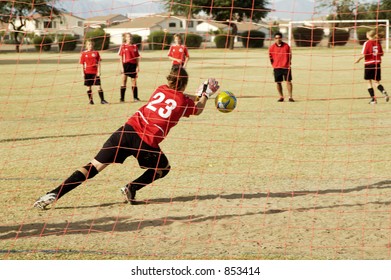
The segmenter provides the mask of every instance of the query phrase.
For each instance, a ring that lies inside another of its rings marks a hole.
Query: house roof
[[[110,27],[113,28],[150,28],[157,25],[162,22],[166,20],[168,17],[163,15],[153,15],[155,16],[151,16],[136,18],[130,21],[121,23],[117,25]]]
[[[51,18],[51,16],[42,16],[40,13],[36,13],[32,15],[33,20],[34,19],[47,18]],[[83,20],[85,19],[74,15],[71,13],[60,13],[59,16],[62,16],[66,15],[76,18]],[[53,18],[56,17],[58,16],[53,16]]]
[[[100,21],[110,21],[118,17],[121,18],[121,16],[124,20],[128,18],[127,17],[121,14],[109,14],[111,15],[101,16],[97,16],[85,19],[87,20],[85,21],[95,21],[93,22]]]

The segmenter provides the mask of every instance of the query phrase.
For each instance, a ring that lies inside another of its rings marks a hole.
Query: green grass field
[[[259,50],[237,49],[233,51],[212,49],[192,50],[188,68],[190,80],[187,92],[192,94],[200,82],[211,76],[219,79],[223,90],[233,91],[238,98],[238,106],[234,112],[227,114],[217,112],[212,99],[201,116],[182,120],[161,145],[170,160],[172,171],[166,178],[155,182],[138,193],[138,199],[147,200],[146,204],[134,206],[124,204],[119,188],[141,174],[136,161],[131,157],[122,165],[113,165],[57,202],[52,209],[43,212],[32,208],[35,199],[57,186],[76,169],[88,163],[97,153],[108,136],[119,127],[144,103],[119,103],[120,74],[117,53],[102,52],[102,83],[109,105],[101,105],[96,93],[94,106],[89,106],[78,63],[79,53],[0,53],[0,125],[1,141],[0,194],[1,202],[0,245],[2,259],[390,259],[391,237],[391,181],[389,177],[391,154],[391,105],[380,99],[378,105],[370,105],[363,74],[363,65],[352,64],[360,51],[359,47],[355,49],[293,49],[293,75],[295,103],[279,103],[266,48]],[[143,51],[139,78],[139,95],[145,102],[156,86],[164,83],[170,67],[165,51]],[[383,85],[391,92],[389,54],[385,54],[383,66]]]

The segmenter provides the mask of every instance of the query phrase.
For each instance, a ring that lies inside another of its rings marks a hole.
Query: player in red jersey
[[[101,100],[101,104],[109,104],[104,98],[104,93],[101,84],[100,76],[101,70],[101,59],[98,51],[93,50],[93,42],[90,40],[86,40],[86,50],[81,53],[80,62],[83,66],[82,71],[82,75],[84,78],[84,85],[88,88],[87,92],[90,104],[94,105],[92,91],[92,86],[98,86],[99,88],[98,92]]]
[[[366,34],[368,40],[364,43],[361,55],[356,61],[355,63],[359,63],[365,57],[364,68],[364,79],[368,81],[368,91],[371,97],[370,104],[376,104],[377,102],[375,94],[374,85],[375,84],[380,92],[384,95],[386,102],[390,101],[389,100],[389,96],[384,88],[380,83],[381,79],[381,58],[384,54],[381,44],[380,44],[378,35],[375,30],[369,30]]]
[[[292,72],[291,67],[292,55],[291,50],[289,45],[282,41],[282,35],[279,31],[274,35],[275,43],[269,47],[269,55],[270,61],[274,70],[274,76],[278,92],[280,96],[277,102],[283,102],[284,98],[282,85],[282,81],[286,81],[288,93],[289,93],[289,101],[294,102],[292,94],[293,89],[292,80]]]
[[[170,46],[170,48],[168,54],[169,59],[172,60],[172,67],[177,67],[182,66],[180,67],[186,68],[189,58],[189,54],[188,50],[186,46],[182,44],[182,39],[180,35],[179,34],[175,34],[174,36],[174,40],[175,44]]]
[[[122,78],[122,85],[120,89],[120,102],[125,102],[125,95],[127,82],[127,78],[130,77],[132,83],[133,101],[136,102],[141,100],[138,97],[138,93],[137,80],[139,69],[139,61],[140,57],[137,45],[132,43],[133,38],[131,33],[124,33],[124,42],[121,46],[118,53],[120,57]]]
[[[167,157],[159,147],[159,143],[165,139],[172,127],[176,126],[182,117],[188,117],[192,115],[200,115],[203,111],[209,97],[213,95],[219,88],[218,82],[212,78],[203,83],[199,91],[200,99],[195,102],[195,96],[190,96],[184,93],[188,82],[188,75],[185,68],[173,68],[167,78],[167,84],[160,86],[155,90],[147,103],[131,116],[125,124],[112,134],[92,161],[75,172],[59,186],[40,198],[34,203],[34,207],[43,209],[88,179],[92,178],[112,163],[123,163],[127,157],[134,156],[138,161],[140,167],[147,170],[142,175],[125,186],[121,190],[131,204],[135,204],[135,197],[138,190],[158,179],[162,178],[168,174],[171,168]]]

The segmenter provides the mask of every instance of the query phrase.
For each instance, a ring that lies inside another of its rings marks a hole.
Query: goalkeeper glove
[[[214,94],[219,88],[218,81],[213,78],[209,78],[209,79],[202,83],[198,89],[197,91],[197,95],[200,99],[201,96],[204,96],[208,98]]]

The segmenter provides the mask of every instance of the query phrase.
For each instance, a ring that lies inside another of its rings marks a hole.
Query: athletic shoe
[[[292,98],[289,98],[289,102],[294,102],[296,101]]]
[[[105,100],[103,100],[102,99],[101,104],[108,104],[110,103]]]
[[[127,186],[120,188],[122,194],[123,194],[128,202],[133,205],[136,204],[135,198],[136,194],[136,190],[132,187],[130,188]]]
[[[92,105],[94,105],[94,101],[92,100],[90,100],[89,104]]]
[[[376,98],[375,100],[373,97],[369,103],[370,104],[377,104]]]
[[[55,193],[49,193],[41,197],[34,203],[33,207],[38,208],[44,210],[45,210],[47,206],[51,204],[56,200],[57,194]]]
[[[383,91],[382,94],[384,95],[386,102],[388,102],[390,98],[389,97],[386,91]]]
[[[282,97],[280,98],[279,98],[277,102],[284,102],[284,98]]]
[[[123,103],[126,101],[124,99],[120,99],[120,102]]]

